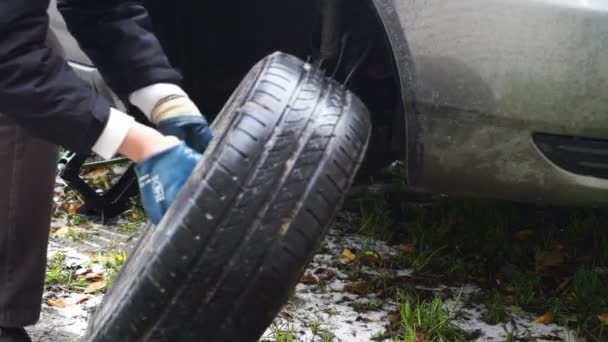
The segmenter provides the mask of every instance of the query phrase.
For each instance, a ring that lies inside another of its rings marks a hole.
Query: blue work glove
[[[156,154],[138,163],[135,167],[135,171],[137,175],[143,206],[149,218],[154,224],[158,224],[191,174],[201,156],[201,155],[187,146],[184,142],[180,142],[179,144]]]
[[[166,98],[157,103],[151,114],[151,120],[156,126],[159,132],[165,135],[174,136],[183,141],[191,148],[202,154],[212,139],[212,134],[207,122],[197,107],[187,96],[179,95],[175,95]]]

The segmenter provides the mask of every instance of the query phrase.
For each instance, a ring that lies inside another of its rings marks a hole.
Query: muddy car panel
[[[608,179],[587,174],[575,174],[557,166],[542,153],[532,137],[536,134],[547,134],[569,137],[608,139],[608,14],[608,4],[604,1],[583,1],[475,0],[453,1],[429,0],[425,1],[407,0],[391,1],[375,0],[400,64],[405,101],[410,103],[407,111],[409,180],[412,185],[428,191],[492,197],[539,202],[578,204],[606,204],[608,200]],[[601,156],[593,161],[600,175],[608,165],[605,153],[602,160]]]

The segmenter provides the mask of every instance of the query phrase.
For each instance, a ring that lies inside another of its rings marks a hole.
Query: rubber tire
[[[371,125],[368,111],[358,98],[314,68],[295,57],[277,52],[258,63],[247,75],[212,125],[215,138],[169,212],[158,226],[148,228],[89,323],[86,341],[257,341],[285,303],[326,232],[328,226],[341,204],[361,163],[369,140]]]

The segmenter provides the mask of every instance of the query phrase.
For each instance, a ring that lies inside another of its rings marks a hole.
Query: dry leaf
[[[63,237],[67,235],[70,231],[70,227],[66,227],[68,226],[64,227],[63,227],[55,231],[55,234],[60,237]]]
[[[519,306],[515,305],[510,305],[512,306],[508,306],[508,309],[513,313],[518,315],[522,315],[524,314],[524,310]]]
[[[344,286],[345,290],[349,292],[361,295],[365,294],[369,289],[370,287],[369,283],[365,281],[356,281],[358,282],[349,283]]]
[[[77,211],[82,205],[78,203],[72,203],[74,204],[70,204],[68,212],[73,215],[77,213]]]
[[[608,326],[608,312],[604,312],[606,313],[601,313],[596,316],[603,324]]]
[[[541,253],[536,256],[536,260],[537,266],[539,270],[546,270],[553,267],[559,266],[563,264],[565,257],[564,252],[562,246],[557,246],[554,250]]]
[[[75,304],[80,304],[87,301],[92,298],[88,295],[85,295],[81,297],[75,301]]]
[[[65,303],[60,299],[56,299],[58,300],[48,300],[47,303],[50,306],[58,308],[65,308]]]
[[[512,287],[508,286],[504,288],[504,292],[508,294],[512,294],[515,293],[515,289]]]
[[[552,322],[553,318],[553,314],[550,312],[546,312],[546,313],[536,319],[532,321],[532,323],[537,324],[548,324]]]
[[[124,263],[126,259],[126,255],[122,253],[114,253],[110,254],[110,257],[114,259],[115,261],[120,263]]]
[[[572,277],[568,277],[562,281],[556,290],[557,293],[562,292],[570,283],[572,279]]]
[[[399,246],[399,250],[404,253],[407,254],[412,254],[416,249],[414,244],[410,243],[408,244],[403,244]]]
[[[380,258],[379,254],[373,251],[366,251],[362,259],[362,262],[366,264],[372,264],[376,265],[380,264]]]
[[[107,284],[108,283],[104,280],[105,281],[100,281],[92,283],[90,283],[84,291],[84,293],[93,293],[101,290],[105,288]]]
[[[103,279],[104,275],[102,272],[99,272],[95,273],[88,274],[85,276],[85,280],[88,281],[97,281]]]
[[[330,270],[327,270],[321,274],[320,277],[323,281],[330,281],[335,278],[336,274],[334,271]]]
[[[352,251],[346,248],[342,251],[341,258],[349,263],[355,262],[357,258],[355,254],[352,253]]]
[[[135,221],[138,221],[142,219],[142,216],[137,212],[133,212],[131,215],[131,219]]]
[[[109,170],[105,168],[100,168],[102,167],[98,168],[97,168],[83,175],[84,178],[91,179],[99,177],[106,176],[109,172]]]
[[[516,232],[515,235],[516,239],[521,240],[521,241],[529,239],[533,234],[534,233],[533,230],[528,229],[524,229]]]
[[[398,312],[392,311],[394,312],[390,312],[387,317],[389,322],[392,324],[398,323],[401,321],[401,317],[399,312]]]
[[[74,275],[78,277],[81,276],[85,275],[92,272],[92,269],[88,268],[81,268],[74,272]]]
[[[314,285],[318,283],[319,281],[319,279],[315,276],[311,274],[307,273],[302,277],[301,282],[302,283],[306,285]]]

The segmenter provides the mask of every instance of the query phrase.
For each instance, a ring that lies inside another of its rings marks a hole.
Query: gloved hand
[[[189,147],[202,154],[212,139],[212,134],[207,122],[197,107],[187,96],[181,95],[174,95],[166,98],[158,102],[152,111],[151,116],[151,120],[162,134],[174,136],[181,140],[185,141]]]
[[[142,200],[145,211],[150,219],[154,224],[158,224],[172,203],[192,172],[201,156],[200,154],[190,148],[181,140],[178,144],[154,155],[138,163],[135,167],[135,171],[137,175]]]

